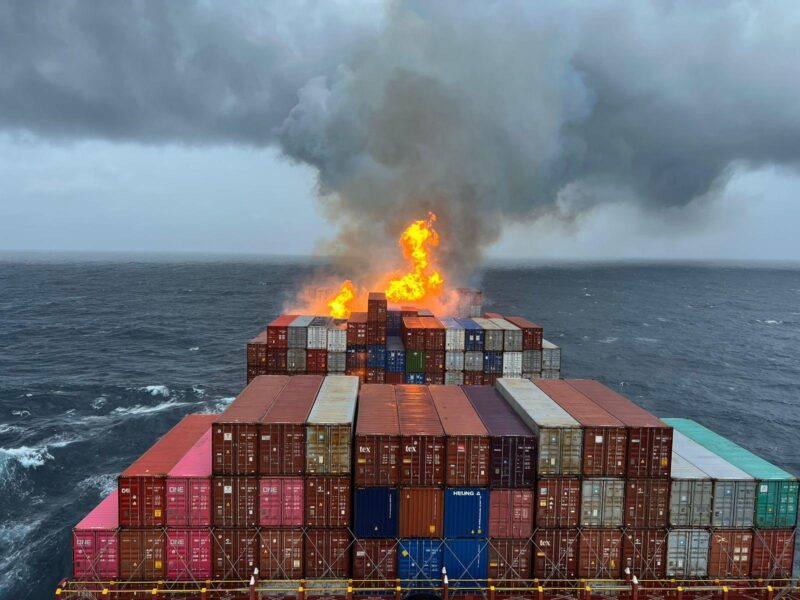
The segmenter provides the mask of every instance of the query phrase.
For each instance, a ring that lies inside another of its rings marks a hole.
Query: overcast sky
[[[603,2],[590,12],[570,3],[544,3],[534,11],[524,5],[445,2],[431,10],[423,3],[339,2],[263,3],[133,2],[107,9],[92,1],[32,2],[10,0],[0,5],[0,249],[304,254],[329,250],[324,241],[360,236],[364,228],[389,241],[400,222],[429,208],[442,212],[455,259],[475,263],[483,256],[510,258],[667,258],[800,259],[800,68],[800,13],[793,2],[716,2],[696,10],[694,2],[636,3]],[[480,57],[462,57],[473,44],[480,47]]]

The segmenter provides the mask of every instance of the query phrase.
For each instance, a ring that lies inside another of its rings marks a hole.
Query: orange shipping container
[[[428,538],[443,537],[444,492],[441,488],[419,487],[406,487],[400,489],[399,514],[399,536],[403,538]]]

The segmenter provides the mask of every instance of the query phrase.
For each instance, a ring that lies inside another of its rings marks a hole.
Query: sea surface
[[[115,476],[188,412],[222,410],[245,384],[245,346],[320,267],[294,260],[164,257],[0,256],[0,599],[49,599],[59,578],[71,574],[70,529],[115,486]],[[495,265],[480,276],[487,309],[524,315],[544,325],[546,338],[562,346],[565,376],[598,378],[659,415],[692,417],[795,474],[800,471],[800,265],[619,263],[564,265]]]

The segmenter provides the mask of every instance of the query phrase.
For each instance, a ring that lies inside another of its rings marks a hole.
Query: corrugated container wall
[[[118,530],[119,525],[118,510],[118,492],[116,489],[107,497],[73,528],[73,577],[78,580],[104,580],[115,579],[119,577],[119,549]]]
[[[341,353],[346,352],[347,346],[347,321],[343,319],[334,319],[329,323],[327,333],[327,344],[326,348],[328,352]]]
[[[402,588],[415,587],[429,588],[433,586],[438,586],[441,579],[442,557],[442,540],[428,539],[417,539],[411,538],[399,540],[398,577]]]
[[[707,527],[711,525],[711,519],[713,492],[713,482],[707,474],[682,457],[676,454],[673,449],[672,462],[672,478],[671,482],[669,516],[671,527]]]
[[[578,573],[580,577],[587,578],[618,579],[621,575],[621,558],[622,535],[619,530],[609,529],[585,529],[580,532],[579,543],[579,550]]]
[[[489,512],[489,538],[517,538],[528,539],[532,535],[534,510],[533,497],[533,491],[528,489],[494,489],[490,491]]]
[[[308,325],[307,332],[307,341],[306,348],[311,350],[315,349],[320,350],[327,350],[327,335],[328,329],[333,320],[331,317],[315,316]]]
[[[464,328],[465,334],[465,351],[470,352],[483,352],[485,343],[483,330],[481,326],[471,319],[457,319],[457,322]]]
[[[390,385],[365,384],[361,389],[359,396],[359,407],[355,435],[355,470],[354,477],[356,486],[395,486],[399,483],[400,457],[400,429],[395,388]]]
[[[534,565],[533,576],[542,579],[572,579],[578,576],[579,541],[579,531],[575,529],[538,529],[534,536]]]
[[[311,529],[306,533],[305,556],[306,578],[348,578],[350,570],[350,548],[352,539],[347,529]]]
[[[299,530],[273,529],[262,529],[259,534],[259,548],[260,552],[259,569],[259,574],[262,579],[295,580],[301,579],[304,575],[304,540],[303,532]]]
[[[266,341],[268,348],[279,348],[286,349],[288,346],[288,327],[299,315],[295,315],[283,314],[271,322],[267,327],[267,337]]]
[[[577,527],[580,522],[581,500],[581,481],[575,478],[551,477],[553,478],[539,478],[536,487],[536,526],[542,528],[568,528]]]
[[[354,521],[354,533],[357,538],[394,538],[398,536],[398,525],[399,497],[397,488],[379,487],[368,487],[355,490]]]
[[[494,539],[489,543],[488,552],[488,577],[504,585],[513,586],[527,583],[518,581],[530,579],[532,566],[532,545],[528,540],[514,539]]]
[[[489,490],[484,488],[446,488],[444,494],[444,538],[458,538],[469,537],[484,538],[488,535],[489,503]]]
[[[359,587],[385,587],[390,588],[396,585],[396,580],[398,576],[398,542],[394,539],[367,538],[355,540],[353,552],[353,570],[354,586]]]
[[[261,527],[303,527],[305,523],[305,485],[302,477],[262,477],[259,481],[259,523]]]
[[[489,319],[475,317],[477,318],[470,319],[483,330],[484,340],[484,345],[482,349],[488,352],[503,352],[503,330]]]
[[[259,513],[259,487],[258,478],[243,476],[215,476],[213,480],[212,499],[212,515],[214,527],[254,527],[258,525]]]
[[[671,481],[664,479],[631,479],[626,483],[624,518],[623,525],[628,528],[667,528],[668,522]]]
[[[641,580],[654,579],[665,579],[666,573],[667,529],[628,529],[623,532],[622,561],[623,572],[627,568]]]
[[[204,581],[212,577],[212,548],[213,542],[211,530],[207,528],[168,528],[166,532],[166,547],[167,555],[166,578],[171,581],[184,580],[197,580]]]
[[[542,348],[543,328],[540,326],[522,317],[514,316],[505,316],[507,320],[521,329],[523,342],[523,351],[535,350],[540,351]]]
[[[242,529],[218,528],[213,531],[214,541],[212,553],[213,565],[213,579],[232,579],[245,580],[251,576],[255,567],[259,565],[259,544],[258,535],[255,529]]]
[[[306,476],[305,481],[305,514],[307,526],[317,528],[349,528],[351,523],[351,478],[347,476]]]
[[[428,388],[423,386],[410,385],[395,388],[396,393],[401,439],[401,452],[400,483],[404,485],[442,485],[444,481],[445,445],[445,436]]]
[[[542,341],[542,370],[548,370],[559,371],[561,368],[561,349],[556,345],[544,339]]]
[[[523,351],[523,339],[522,330],[514,324],[503,318],[492,318],[491,321],[503,330],[503,352],[513,352],[515,353]]]
[[[751,552],[753,540],[753,533],[748,530],[730,530],[716,529],[711,534],[708,567],[708,573],[709,577],[727,578],[731,577],[736,578],[748,577],[751,569]]]
[[[450,581],[450,587],[456,590],[463,588],[465,592],[485,581],[488,575],[488,554],[486,540],[470,539],[449,539],[443,545],[443,563]]]
[[[793,573],[796,539],[796,531],[792,529],[769,530],[755,530],[751,564],[751,576],[758,578],[791,578]]]
[[[322,384],[307,422],[307,434],[306,471],[310,474],[349,474],[351,467],[351,449],[353,438],[353,428],[359,383],[357,377],[343,376],[327,376]]]
[[[425,487],[405,487],[400,489],[399,535],[403,537],[425,538],[430,537],[443,537],[444,493],[441,488]]]
[[[610,528],[621,527],[623,522],[623,511],[625,496],[625,480],[614,478],[596,478],[582,480],[581,509],[581,525],[585,527]]]
[[[708,573],[708,562],[710,535],[708,531],[697,529],[673,529],[668,535],[666,576],[680,578],[689,577],[706,577]]]
[[[168,473],[166,480],[166,526],[171,527],[198,527],[211,525],[211,461],[212,454],[211,443],[212,432],[210,428]]]
[[[164,579],[166,574],[166,543],[164,529],[122,529],[119,534],[120,579],[124,580],[149,581]]]
[[[440,320],[445,328],[445,350],[448,352],[464,352],[465,348],[465,331],[463,326],[454,318],[445,318]]]

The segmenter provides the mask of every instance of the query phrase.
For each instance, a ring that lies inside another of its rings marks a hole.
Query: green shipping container
[[[690,419],[668,418],[663,420],[682,433],[747,473],[757,480],[755,526],[761,528],[794,528],[797,521],[799,484],[796,477]]]
[[[425,369],[425,355],[424,351],[406,351],[406,373],[424,373]]]

